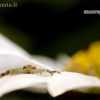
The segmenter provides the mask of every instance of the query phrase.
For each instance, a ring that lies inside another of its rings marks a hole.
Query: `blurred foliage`
[[[71,61],[68,65],[66,62],[65,66],[65,70],[73,72],[77,72],[89,75],[100,77],[100,41],[96,41],[98,42],[94,42],[89,46],[88,50],[84,51],[79,51],[74,54],[71,58]]]

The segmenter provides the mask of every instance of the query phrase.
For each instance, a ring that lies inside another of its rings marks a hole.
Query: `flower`
[[[79,51],[72,56],[71,59],[70,63],[68,65],[66,62],[65,66],[65,70],[73,72],[77,72],[82,73],[88,75],[99,77],[100,77],[100,41],[96,41],[96,42],[91,43],[88,49],[89,50],[83,51],[84,50]]]
[[[89,76],[82,74],[70,72],[61,72],[61,74],[55,73],[52,76],[47,74],[40,75],[38,74],[30,74],[12,75],[7,75],[3,77],[0,78],[0,96],[2,96],[7,93],[15,90],[22,89],[27,89],[31,88],[31,91],[35,91],[39,89],[40,90],[41,88],[41,92],[49,92],[50,95],[54,97],[64,93],[65,92],[72,90],[82,91],[83,92],[87,92],[92,88],[98,87],[99,90],[100,88],[100,79],[96,77]],[[1,34],[0,35],[0,73],[7,71],[5,70],[13,69],[17,69],[21,68],[26,65],[33,65],[37,67],[37,68],[41,68],[45,69],[54,70],[54,69],[48,66],[37,61],[32,59],[32,56],[27,53],[27,52],[23,50],[18,46],[17,46],[13,43],[7,39]],[[94,92],[93,90],[92,92]]]

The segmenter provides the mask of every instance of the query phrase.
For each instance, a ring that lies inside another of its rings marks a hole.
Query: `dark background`
[[[36,54],[41,55],[48,56],[54,59],[55,59],[57,55],[61,53],[65,53],[69,55],[70,56],[72,56],[76,51],[84,49],[85,50],[87,49],[90,43],[95,41],[100,40],[100,15],[98,14],[93,15],[93,14],[88,15],[83,14],[84,10],[100,10],[100,0],[20,0],[4,0],[0,0],[0,3],[7,3],[7,2],[11,3],[16,2],[18,7],[14,8],[8,8],[0,7],[0,32],[19,45],[31,54]],[[29,95],[32,100],[46,100],[46,98],[51,99],[53,99],[48,94],[44,95],[37,96],[36,98],[34,97],[35,93],[34,95],[29,93],[20,91],[16,91],[4,96],[1,100],[7,99],[11,100],[11,96],[12,97],[16,98],[16,100],[22,100],[24,97],[23,93],[24,95],[25,93],[25,97]],[[92,96],[84,96],[92,100],[93,99],[89,98]],[[22,98],[20,96],[21,94]],[[40,97],[43,96],[45,97]]]
[[[100,0],[99,1],[89,0],[86,1],[82,0],[71,0],[73,1],[67,0],[36,0],[38,1],[33,0],[25,1],[26,0],[20,1],[15,0],[14,2],[18,2],[17,3],[17,7],[15,8],[0,8],[0,31],[6,36],[32,54],[36,54],[48,56],[54,58],[55,58],[57,54],[62,53],[66,53],[70,56],[74,54],[77,50],[86,49],[87,49],[90,43],[94,41],[96,41],[100,39],[100,15],[98,14],[92,15],[94,14],[83,14],[84,10],[99,10],[100,6]],[[11,1],[9,0],[9,2],[13,2],[12,0]]]

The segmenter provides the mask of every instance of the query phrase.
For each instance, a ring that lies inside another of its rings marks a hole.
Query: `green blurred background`
[[[54,58],[60,53],[66,53],[71,56],[72,55],[78,50],[85,49],[87,49],[88,45],[93,41],[96,41],[100,39],[100,16],[99,14],[91,15],[93,14],[87,15],[83,14],[84,10],[99,10],[100,6],[99,8],[100,0],[95,0],[97,1],[91,0],[86,0],[88,1],[82,0],[20,0],[14,0],[16,1],[10,0],[0,0],[0,3],[11,3],[15,2],[17,3],[17,7],[6,8],[2,7],[0,9],[0,32],[6,36],[19,45],[26,50],[31,54],[36,54],[48,56]]]
[[[65,53],[69,55],[69,56],[73,55],[76,51],[84,49],[87,49],[90,43],[94,41],[100,40],[100,15],[96,14],[94,15],[90,14],[87,15],[83,14],[84,10],[100,10],[100,0],[51,0],[0,0],[0,4],[5,3],[11,3],[15,2],[17,3],[17,7],[0,7],[0,32],[13,41],[23,48],[31,54],[36,54],[41,55],[48,56],[52,58],[56,58],[57,55],[61,53]],[[44,97],[43,100],[45,99],[46,100]],[[38,100],[40,99],[39,97]]]

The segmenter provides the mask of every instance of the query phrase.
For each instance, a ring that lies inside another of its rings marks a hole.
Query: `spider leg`
[[[47,72],[51,74],[51,76],[55,73],[59,73],[60,75],[60,72],[58,71],[53,71],[47,70]]]
[[[10,70],[8,70],[5,72],[0,74],[0,77],[5,76],[9,74],[10,74]]]

